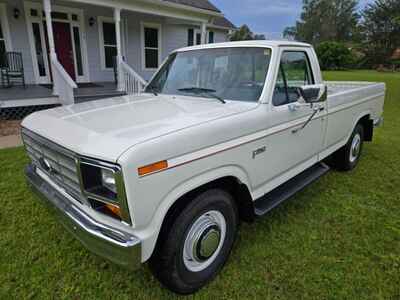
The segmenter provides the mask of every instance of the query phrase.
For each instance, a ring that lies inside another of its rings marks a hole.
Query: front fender
[[[194,190],[208,183],[224,177],[234,177],[241,183],[246,185],[247,187],[251,187],[248,174],[244,169],[239,166],[233,165],[229,165],[210,170],[206,172],[198,174],[183,182],[170,191],[160,203],[152,219],[151,223],[147,227],[144,234],[142,236],[142,262],[147,261],[151,256],[153,252],[164,220],[169,210],[176,201],[189,192]]]

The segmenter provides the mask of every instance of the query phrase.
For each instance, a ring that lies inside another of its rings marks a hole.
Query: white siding
[[[228,41],[228,33],[229,32],[218,29],[211,30],[215,32],[215,43],[226,42]]]

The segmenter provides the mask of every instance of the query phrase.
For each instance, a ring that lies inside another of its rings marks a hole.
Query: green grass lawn
[[[385,106],[385,126],[376,131],[374,143],[365,145],[363,158],[355,171],[348,173],[331,172],[288,202],[253,224],[243,224],[231,256],[222,273],[208,286],[196,294],[193,298],[227,299],[231,298],[294,299],[400,299],[400,74],[388,74],[366,71],[325,73],[326,80],[354,80],[383,81],[387,83],[388,93]],[[29,162],[21,148],[0,151],[0,299],[54,298],[77,299],[156,299],[176,297],[165,289],[152,277],[146,264],[141,270],[131,273],[103,260],[90,253],[67,233],[31,194],[24,183],[23,168]]]

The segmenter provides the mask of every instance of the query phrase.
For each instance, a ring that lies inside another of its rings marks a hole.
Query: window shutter
[[[209,44],[214,43],[214,32],[210,31],[209,34],[209,41],[207,42],[211,43]]]
[[[194,44],[194,29],[188,29],[188,46],[193,46]]]

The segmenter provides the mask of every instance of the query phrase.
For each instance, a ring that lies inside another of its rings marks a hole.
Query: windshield
[[[179,52],[171,55],[166,63],[146,88],[146,92],[176,95],[186,95],[238,101],[257,102],[261,95],[267,74],[271,56],[271,50],[266,48],[259,48],[241,47],[239,48],[226,48],[195,50],[183,52]]]

